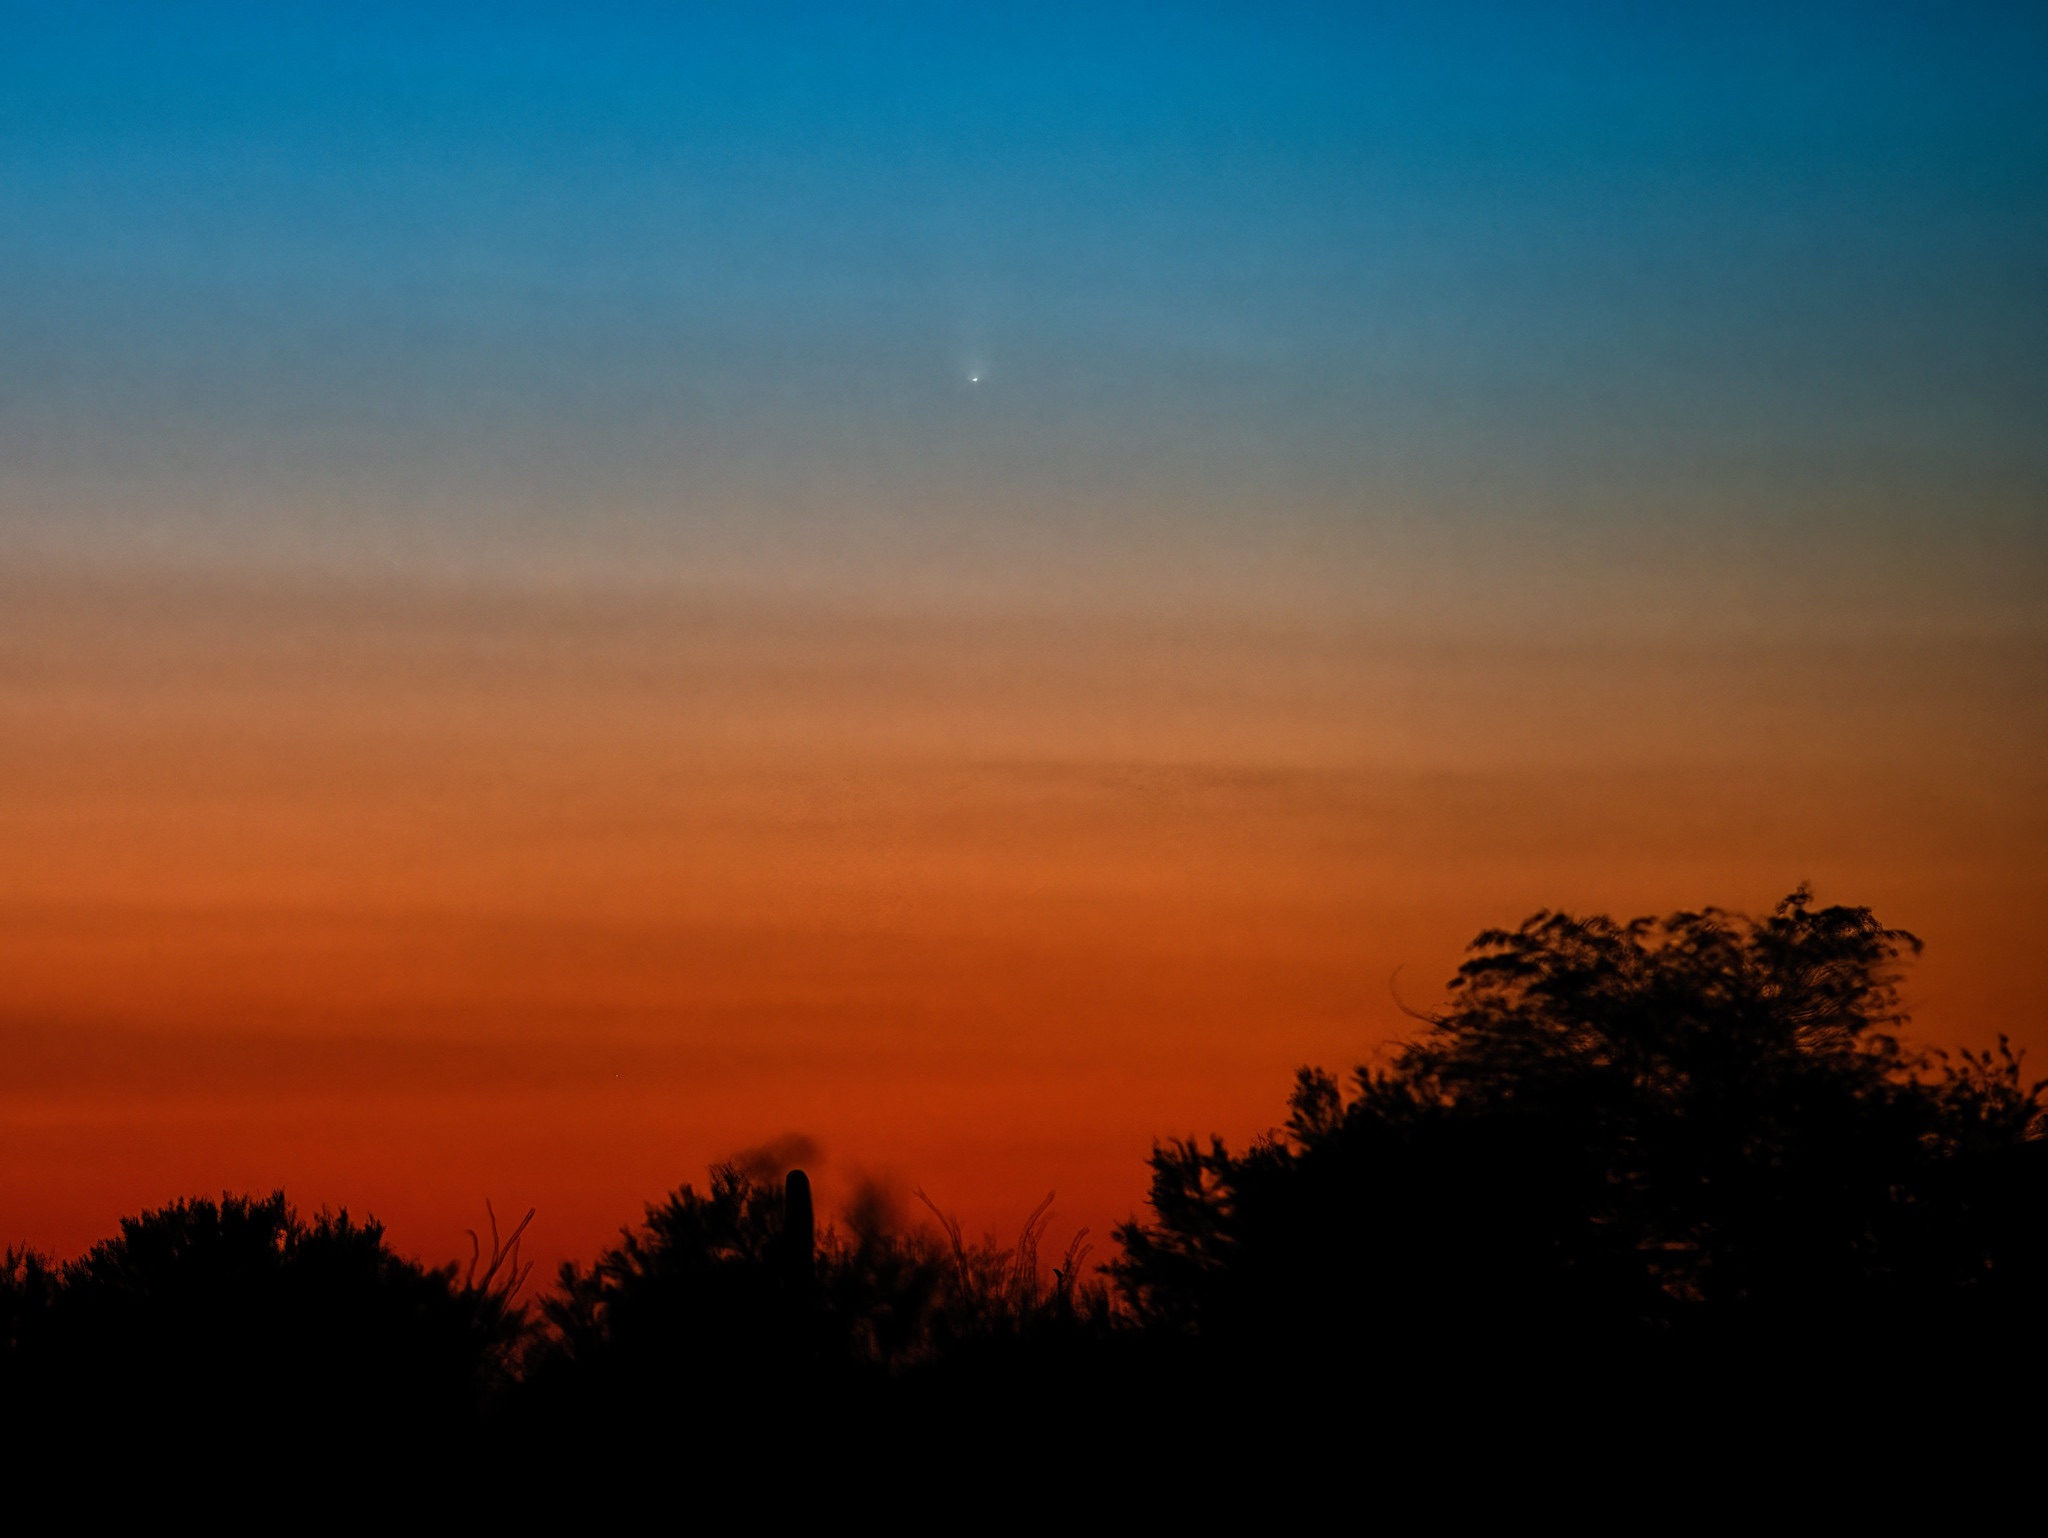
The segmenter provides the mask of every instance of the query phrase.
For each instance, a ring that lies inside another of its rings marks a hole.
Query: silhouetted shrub
[[[1041,1332],[1107,1311],[1107,1295],[1079,1278],[1080,1238],[1049,1283],[1037,1257],[1049,1199],[1029,1217],[1015,1246],[966,1242],[958,1224],[934,1207],[944,1239],[901,1224],[878,1203],[860,1203],[845,1225],[819,1229],[794,1264],[786,1216],[795,1209],[808,1221],[808,1185],[795,1170],[785,1193],[729,1164],[721,1164],[703,1194],[686,1184],[586,1268],[568,1263],[542,1309],[550,1334],[537,1344],[529,1369],[536,1382],[579,1383],[578,1395],[638,1399],[655,1386],[671,1398],[680,1385],[693,1385],[723,1408],[744,1400],[752,1413],[767,1413],[784,1394],[909,1372],[973,1341]]]
[[[212,1444],[246,1453],[261,1448],[336,1453],[348,1448],[430,1446],[475,1424],[484,1397],[502,1386],[525,1321],[509,1289],[497,1276],[458,1284],[455,1268],[431,1270],[390,1250],[380,1225],[325,1211],[307,1221],[275,1194],[181,1201],[122,1221],[120,1234],[58,1270],[10,1257],[5,1287],[15,1414],[34,1417],[33,1436],[102,1449]]]
[[[681,1405],[692,1392],[722,1401],[737,1392],[772,1394],[775,1382],[816,1368],[820,1342],[812,1330],[807,1291],[777,1262],[785,1193],[722,1164],[714,1169],[707,1193],[685,1184],[587,1267],[565,1262],[555,1292],[540,1305],[552,1333],[531,1364],[535,1375],[578,1376],[587,1391],[613,1397],[644,1387]]]

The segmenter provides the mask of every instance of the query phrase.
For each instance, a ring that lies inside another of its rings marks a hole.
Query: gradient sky
[[[578,1255],[709,1158],[795,1131],[816,1139],[828,1195],[863,1173],[926,1187],[977,1225],[1015,1222],[1048,1188],[1097,1232],[1137,1202],[1150,1137],[1270,1123],[1297,1061],[1354,1062],[1405,1027],[1391,989],[1426,1007],[1472,932],[1548,905],[1627,912],[1768,904],[1801,880],[1920,931],[1930,948],[1908,991],[1930,1038],[2048,1043],[2034,978],[2048,834],[2048,16],[2029,6],[869,6],[0,4],[0,1237],[74,1250],[143,1202],[230,1184],[373,1208],[430,1258],[454,1254],[484,1201],[539,1205],[542,1252]]]

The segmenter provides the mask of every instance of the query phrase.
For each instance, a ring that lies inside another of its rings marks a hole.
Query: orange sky
[[[1802,881],[1926,937],[1908,992],[1927,1037],[2048,1044],[2035,972],[2048,893],[2048,268],[2048,13],[2039,8],[1150,6],[150,6],[10,7],[0,65],[0,1239],[72,1254],[142,1205],[233,1186],[377,1213],[407,1251],[445,1261],[484,1212],[537,1208],[530,1255],[582,1255],[716,1157],[802,1133],[828,1209],[863,1177],[924,1188],[973,1227],[1009,1231],[1054,1188],[1049,1250],[1138,1206],[1154,1137],[1269,1127],[1301,1062],[1347,1067],[1413,1024],[1475,933],[1550,906],[1630,915],[1708,904],[1763,910]]]
[[[827,1201],[866,1175],[924,1188],[975,1226],[1006,1229],[1057,1188],[1057,1231],[1106,1227],[1139,1202],[1152,1137],[1215,1130],[1240,1138],[1276,1119],[1296,1063],[1352,1064],[1404,1026],[1392,992],[1426,1007],[1474,930],[1550,905],[1630,913],[1706,903],[1763,908],[1800,880],[1922,933],[1930,948],[1909,989],[1927,1036],[2047,1043],[2032,976],[2043,881],[2042,646],[1993,636],[1673,639],[1648,627],[1439,625],[841,607],[671,593],[243,578],[131,578],[48,566],[8,577],[0,603],[0,1208],[8,1239],[73,1253],[138,1206],[190,1192],[285,1185],[301,1203],[373,1210],[410,1251],[450,1259],[490,1198],[502,1212],[537,1204],[534,1253],[578,1256],[711,1159],[792,1132],[815,1139]]]

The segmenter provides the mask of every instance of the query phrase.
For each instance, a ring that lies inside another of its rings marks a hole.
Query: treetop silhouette
[[[1429,1351],[1474,1359],[1525,1350],[1597,1350],[1684,1339],[1852,1346],[1872,1330],[1953,1325],[1960,1309],[1989,1329],[2042,1296],[2041,1198],[2048,1193],[2041,1084],[2025,1085],[2010,1046],[1948,1059],[1903,1044],[1898,968],[1920,943],[1859,907],[1815,907],[1803,887],[1761,920],[1712,909],[1626,923],[1549,912],[1476,938],[1441,1010],[1382,1067],[1357,1069],[1346,1094],[1326,1071],[1301,1070],[1284,1127],[1235,1155],[1218,1140],[1165,1142],[1153,1152],[1152,1221],[1126,1224],[1115,1276],[1143,1320],[1276,1360],[1306,1352],[1372,1356],[1426,1338]]]

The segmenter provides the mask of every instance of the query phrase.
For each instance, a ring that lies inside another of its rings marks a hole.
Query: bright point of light
[[[981,380],[980,374],[973,374],[968,377],[971,384],[978,384]]]

